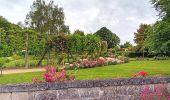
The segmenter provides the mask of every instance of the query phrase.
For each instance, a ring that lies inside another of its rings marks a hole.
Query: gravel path
[[[36,72],[45,71],[45,69],[43,68],[35,68],[33,69],[7,69],[3,70],[3,72],[1,73],[6,74],[10,74],[21,73],[32,72]]]

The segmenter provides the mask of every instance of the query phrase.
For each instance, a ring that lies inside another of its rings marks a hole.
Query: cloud
[[[99,29],[104,26],[108,27],[111,31],[115,33],[121,38],[121,42],[123,43],[126,41],[130,41],[132,44],[133,42],[134,33],[141,23],[148,23],[146,24],[154,23],[157,19],[157,13],[154,9],[150,3],[150,0],[134,0],[136,1],[128,0],[58,0],[54,2],[65,9],[64,10],[66,18],[66,24],[70,26],[70,29],[72,32],[77,29],[80,29],[88,33],[93,33],[97,31]],[[20,21],[24,21],[26,15],[30,9],[30,5],[32,4],[33,0],[0,0],[0,4],[3,6],[0,6],[0,15],[4,16],[6,18],[10,21],[16,23]],[[47,0],[45,1],[49,1],[51,0]]]

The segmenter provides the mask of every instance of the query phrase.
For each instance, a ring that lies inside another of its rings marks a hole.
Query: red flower
[[[140,77],[140,76],[144,77],[148,76],[148,73],[144,71],[141,71],[133,75],[133,77]]]

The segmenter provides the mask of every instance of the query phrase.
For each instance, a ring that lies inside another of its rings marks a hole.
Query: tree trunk
[[[28,68],[28,33],[26,33],[26,44],[25,57],[25,68]]]
[[[2,75],[2,68],[3,70],[2,66],[0,69],[1,73],[1,77]]]
[[[143,60],[144,58],[144,48],[143,50]]]
[[[47,47],[41,58],[38,63],[37,66],[40,66],[42,62],[42,61],[47,53],[48,51],[48,47]]]

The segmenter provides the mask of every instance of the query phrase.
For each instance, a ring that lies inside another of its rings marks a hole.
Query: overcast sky
[[[66,19],[66,24],[69,25],[70,29],[72,32],[77,29],[79,29],[89,33],[91,33],[95,32],[102,27],[105,26],[115,33],[120,37],[121,41],[122,44],[126,41],[130,41],[132,44],[133,42],[134,33],[141,23],[145,23],[150,24],[155,22],[158,18],[157,13],[150,3],[150,0],[54,0],[57,5],[64,8],[65,15]],[[11,22],[16,23],[20,21],[24,21],[26,15],[29,11],[30,9],[30,5],[32,5],[33,0],[0,0],[0,15],[4,17]],[[47,2],[50,0],[46,0]]]

